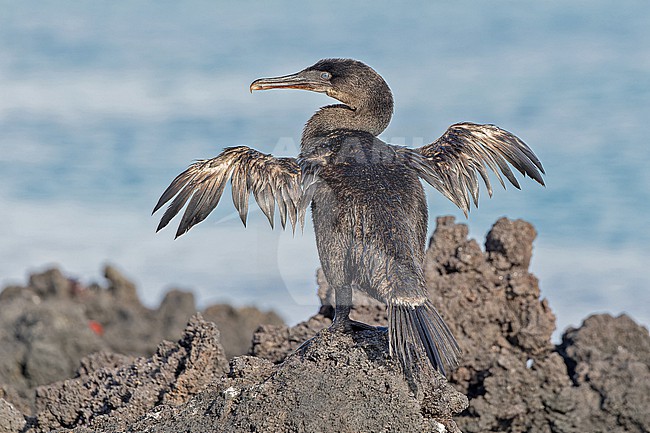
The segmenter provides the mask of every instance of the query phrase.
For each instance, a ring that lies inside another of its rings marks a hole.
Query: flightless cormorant
[[[479,175],[492,195],[488,168],[494,172],[501,184],[506,187],[499,171],[518,189],[519,185],[508,164],[543,185],[543,167],[531,149],[513,134],[490,124],[459,123],[450,126],[442,136],[430,144],[414,149],[388,144],[376,137],[388,126],[393,110],[393,99],[389,87],[380,75],[364,63],[350,59],[325,59],[295,74],[255,80],[250,87],[250,91],[282,88],[307,90],[324,93],[341,103],[320,108],[309,120],[303,130],[300,153],[297,158],[276,158],[245,146],[227,148],[217,157],[196,162],[174,179],[155,206],[154,212],[171,200],[158,226],[159,231],[188,203],[176,234],[177,238],[203,219],[217,206],[228,180],[232,183],[232,199],[242,221],[246,225],[249,195],[253,195],[272,226],[277,205],[283,229],[288,218],[294,228],[299,223],[303,226],[306,209],[310,204],[320,261],[328,283],[335,291],[336,304],[332,330],[347,332],[371,327],[349,319],[353,287],[387,304],[390,355],[396,354],[407,373],[425,357],[444,375],[447,368],[456,368],[461,351],[454,337],[428,298],[422,269],[427,231],[427,206],[420,178],[428,182],[467,214],[471,202],[478,206]]]

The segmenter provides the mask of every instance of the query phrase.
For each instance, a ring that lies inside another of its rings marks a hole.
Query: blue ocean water
[[[202,1],[74,2],[1,0],[0,13],[0,283],[22,282],[26,273],[55,263],[83,280],[99,280],[101,263],[116,263],[138,283],[146,303],[156,304],[165,289],[174,286],[195,290],[200,303],[223,301],[277,309],[292,323],[313,313],[316,303],[314,274],[318,261],[311,227],[296,235],[271,230],[261,214],[252,215],[247,229],[242,228],[227,199],[207,221],[174,242],[172,229],[154,235],[157,220],[149,212],[170,180],[195,159],[215,156],[223,147],[243,144],[280,155],[296,155],[302,125],[318,107],[332,102],[325,96],[303,92],[248,92],[248,85],[256,78],[295,72],[323,57],[355,57],[373,66],[390,84],[397,104],[393,121],[381,138],[393,143],[417,146],[433,141],[451,124],[460,121],[494,123],[519,135],[536,151],[547,171],[545,189],[524,178],[521,190],[496,190],[493,199],[484,198],[468,219],[435,191],[429,189],[430,215],[450,214],[467,223],[479,243],[497,217],[525,218],[538,229],[532,268],[563,329],[595,311],[625,312],[645,324],[650,323],[650,170],[650,147],[646,133],[650,117],[650,3],[640,0],[609,1],[530,1],[389,3],[331,1],[312,4],[282,0],[273,3]]]

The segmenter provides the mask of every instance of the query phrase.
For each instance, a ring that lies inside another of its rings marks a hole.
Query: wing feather
[[[232,189],[232,193],[233,203],[239,214],[242,223],[246,226],[249,200],[250,193],[245,172],[241,170],[235,170],[231,179]]]
[[[245,226],[249,207],[249,199],[251,192],[273,228],[276,204],[279,210],[283,229],[288,218],[294,229],[298,221],[304,223],[304,211],[302,207],[302,174],[296,158],[277,158],[244,146],[226,148],[215,158],[197,161],[176,177],[163,193],[154,209],[154,213],[171,200],[171,203],[164,213],[158,226],[157,231],[165,227],[187,204],[176,234],[177,238],[205,219],[216,207],[220,201],[227,183],[230,179],[232,186],[232,199],[242,221]]]
[[[157,230],[158,231],[165,227],[171,220],[175,215],[179,213],[193,193],[193,189],[190,187],[184,187],[180,192],[174,199],[163,215],[159,224]]]
[[[510,166],[511,165],[525,177],[529,176],[540,184],[545,185],[542,176],[545,172],[541,163],[532,150],[521,140],[509,132],[489,124],[482,125],[467,122],[451,125],[441,137],[430,144],[414,150],[423,160],[414,159],[415,166],[419,171],[421,177],[437,189],[467,214],[470,208],[470,200],[478,207],[479,183],[477,173],[486,185],[490,197],[493,192],[488,173],[488,169],[495,173],[501,185],[506,188],[502,175],[514,186],[520,190],[520,185]]]
[[[216,176],[206,176],[201,187],[195,191],[190,200],[181,219],[176,235],[178,237],[187,232],[193,226],[204,220],[214,209],[218,204],[225,188],[226,184],[226,176],[231,173],[220,173]]]

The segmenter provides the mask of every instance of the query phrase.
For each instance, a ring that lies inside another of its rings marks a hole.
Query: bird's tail
[[[433,367],[446,377],[446,372],[458,367],[458,359],[461,355],[461,351],[453,335],[431,302],[427,300],[414,305],[408,302],[389,302],[388,306],[389,326],[389,344],[391,357],[397,355],[405,371],[409,374],[426,355]]]

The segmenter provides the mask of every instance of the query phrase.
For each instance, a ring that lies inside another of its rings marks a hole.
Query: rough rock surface
[[[155,406],[163,403],[180,404],[204,389],[228,371],[228,362],[219,341],[219,332],[213,323],[204,321],[198,313],[189,322],[180,341],[176,344],[165,341],[159,344],[157,351],[151,358],[138,358],[127,364],[115,367],[112,359],[97,363],[98,369],[76,378],[37,388],[36,393],[36,416],[31,421],[33,430],[46,432],[61,428],[74,428],[80,426],[92,426],[96,419],[106,414],[117,423],[116,429],[122,429]]]
[[[258,328],[253,337],[251,353],[252,355],[277,363],[283,362],[287,355],[299,348],[304,342],[315,336],[317,332],[329,326],[332,322],[331,318],[319,313],[311,318],[292,327],[284,326],[264,325]]]
[[[135,285],[113,267],[107,266],[105,270],[106,287],[95,284],[85,286],[65,276],[57,268],[31,275],[27,286],[7,286],[0,295],[0,397],[4,397],[25,413],[32,413],[35,387],[75,376],[84,356],[100,351],[133,356],[149,356],[156,352],[160,340],[178,340],[189,318],[196,312],[194,296],[187,292],[172,290],[166,294],[158,309],[148,309],[140,303]],[[205,309],[207,317],[219,325],[227,356],[248,353],[253,332],[261,323],[282,324],[282,320],[274,313],[265,313],[251,307],[235,308],[230,306],[214,305]]]
[[[37,415],[29,420],[28,432],[41,432],[72,429],[78,432],[138,431],[161,432],[226,432],[243,431],[304,432],[355,431],[438,431],[443,425],[447,432],[459,432],[451,417],[467,407],[467,398],[453,389],[445,379],[436,374],[422,375],[419,389],[406,382],[398,364],[388,358],[386,333],[369,331],[351,336],[323,332],[278,365],[256,357],[246,356],[233,358],[229,366],[218,342],[219,334],[214,324],[193,316],[179,343],[162,342],[152,358],[138,358],[122,366],[112,366],[114,360],[104,355],[92,361],[98,369],[74,379],[38,388],[36,401]]]
[[[152,358],[135,358],[102,351],[85,357],[77,367],[77,378],[38,388],[37,415],[28,418],[26,431],[67,430],[74,427],[77,432],[140,431],[177,432],[275,431],[279,432],[336,431],[447,431],[484,432],[650,432],[650,334],[626,316],[595,315],[587,318],[580,328],[566,330],[561,346],[554,347],[550,341],[555,319],[545,300],[541,300],[537,279],[528,272],[535,232],[528,222],[499,219],[487,236],[484,252],[475,241],[467,239],[467,228],[448,217],[440,218],[426,257],[425,271],[431,298],[465,350],[461,367],[450,376],[449,383],[437,375],[422,375],[419,381],[407,383],[395,362],[387,358],[386,333],[367,331],[346,337],[321,330],[332,322],[332,294],[321,274],[319,292],[323,305],[318,315],[294,327],[279,325],[262,325],[254,335],[251,355],[232,358],[228,373],[215,327],[197,317],[192,320],[179,344],[161,343]],[[24,358],[32,346],[8,338],[6,328],[0,326],[0,375],[16,380],[0,390],[0,431],[20,431],[22,406],[8,403],[16,401],[16,384],[29,381],[13,363]],[[7,299],[25,306],[48,293],[67,293],[65,280],[51,277],[33,281],[34,290],[8,288],[0,296],[0,304]],[[377,325],[386,324],[385,306],[356,293],[353,318]],[[23,324],[22,336],[37,333],[40,313],[31,322],[13,309],[0,319]],[[56,338],[56,319],[39,326],[53,328],[47,338]],[[129,297],[132,292],[124,283],[114,296]],[[80,327],[78,338],[95,338],[96,334]],[[171,307],[165,315],[170,322],[180,321]],[[175,303],[184,303],[185,294],[170,294]],[[225,309],[215,315],[229,315]]]
[[[10,403],[2,398],[0,398],[0,433],[10,433],[22,431],[26,423],[25,419],[22,413],[18,410]]]
[[[531,225],[521,220],[499,219],[488,235],[483,252],[476,241],[467,239],[468,227],[455,223],[451,216],[437,219],[437,226],[426,255],[425,270],[430,296],[441,314],[446,320],[464,351],[461,367],[450,376],[450,382],[461,392],[470,398],[470,407],[455,419],[461,429],[467,432],[571,432],[650,431],[649,415],[650,360],[648,356],[650,340],[647,330],[624,316],[615,319],[607,315],[591,316],[579,330],[568,330],[560,347],[550,344],[556,321],[546,300],[541,300],[537,278],[528,272],[536,232]],[[261,327],[254,336],[253,353],[276,363],[330,322],[333,296],[324,279],[320,279],[319,295],[323,304],[319,314],[295,327]],[[360,293],[355,293],[354,319],[385,326],[387,319],[384,306]],[[584,332],[590,336],[578,338]]]
[[[536,235],[532,226],[524,221],[498,220],[486,237],[484,253],[475,241],[467,239],[468,226],[455,224],[452,217],[439,218],[427,255],[425,274],[432,299],[442,316],[446,318],[464,353],[462,365],[450,378],[471,400],[470,407],[458,420],[463,429],[469,432],[490,431],[551,431],[552,420],[557,414],[548,404],[561,389],[570,385],[563,360],[555,351],[550,341],[555,319],[545,300],[541,300],[537,279],[527,271],[532,252],[532,243]]]
[[[580,329],[568,329],[558,350],[564,356],[573,385],[571,398],[582,403],[574,408],[573,417],[580,419],[583,431],[615,431],[650,432],[650,340],[648,330],[634,323],[628,316],[622,315],[616,318],[606,314],[587,317]]]

